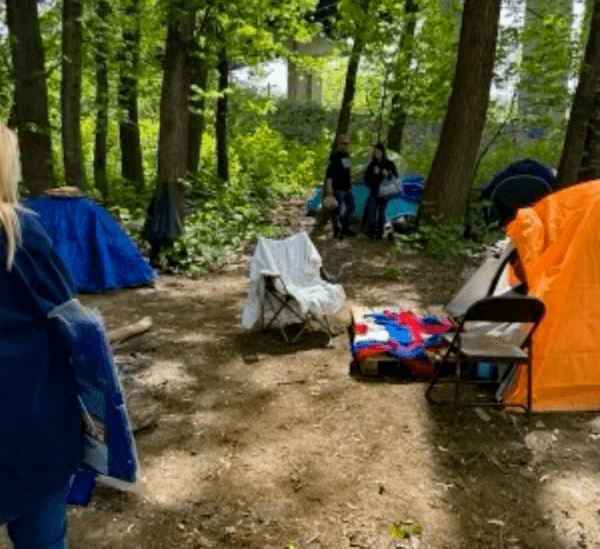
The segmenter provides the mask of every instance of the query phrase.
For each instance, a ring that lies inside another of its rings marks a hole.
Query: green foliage
[[[462,220],[441,223],[427,222],[421,222],[413,232],[394,235],[393,247],[397,252],[407,249],[414,249],[426,252],[437,257],[458,257],[462,256],[469,257],[476,255],[482,252],[485,245],[497,240],[503,235],[497,226],[486,229],[482,224],[478,224],[480,232],[476,232],[478,240],[468,239],[463,236],[464,228]]]
[[[389,527],[389,533],[394,537],[401,538],[405,538],[409,537],[409,533],[408,530],[397,524],[394,524]]]
[[[567,80],[578,73],[578,61],[581,50],[577,41],[570,41],[572,15],[568,9],[561,13],[560,8],[570,6],[570,2],[560,2],[553,6],[549,4],[546,12],[542,14],[528,13],[525,26],[520,37],[524,47],[524,53],[519,67],[520,77],[519,87],[521,100],[519,110],[524,122],[531,124],[540,124],[548,127],[556,123],[558,119],[563,118],[570,99]]]
[[[220,188],[223,183],[210,174],[203,174],[203,177],[188,182],[188,198],[186,202],[187,214],[184,221],[184,232],[175,242],[173,247],[161,252],[159,259],[161,268],[196,274],[205,271],[210,265],[221,261],[236,254],[243,242],[254,239],[257,235],[276,236],[281,233],[280,229],[272,224],[270,215],[277,195],[269,189],[262,189],[266,192],[261,195],[254,188],[244,186],[241,181],[232,180],[226,189]]]
[[[404,271],[400,268],[392,265],[388,266],[383,267],[383,275],[387,278],[391,279],[392,280],[396,280],[402,275]]]
[[[337,121],[337,112],[313,102],[304,101],[300,102],[283,98],[277,101],[276,108],[270,114],[268,118],[272,127],[288,139],[304,144],[310,144],[327,138],[327,131],[333,140],[333,129]]]

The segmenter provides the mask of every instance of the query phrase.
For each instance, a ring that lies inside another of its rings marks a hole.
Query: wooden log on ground
[[[153,323],[151,317],[145,317],[135,323],[111,330],[107,333],[110,344],[114,344],[121,343],[136,336],[146,332],[151,328]]]

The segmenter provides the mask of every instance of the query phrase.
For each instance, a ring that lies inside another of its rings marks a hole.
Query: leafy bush
[[[409,248],[425,251],[433,256],[440,257],[473,256],[482,252],[485,246],[501,238],[503,234],[497,225],[491,226],[476,234],[476,239],[464,237],[464,224],[455,221],[444,223],[420,223],[413,232],[395,235],[393,246],[397,252]]]

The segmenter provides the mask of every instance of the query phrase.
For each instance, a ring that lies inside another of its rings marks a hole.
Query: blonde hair
[[[16,186],[19,175],[19,152],[17,135],[0,122],[0,225],[4,232],[5,246],[6,267],[9,271],[13,262],[17,247],[21,241],[21,229],[16,210],[18,205]]]

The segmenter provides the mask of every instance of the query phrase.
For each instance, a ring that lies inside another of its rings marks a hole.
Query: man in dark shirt
[[[336,140],[336,147],[330,156],[326,174],[325,189],[324,196],[333,195],[337,201],[338,207],[335,213],[332,217],[334,237],[353,236],[356,234],[349,229],[349,223],[355,207],[351,189],[350,158],[347,151],[347,147],[349,143],[349,136],[345,134],[340,134]]]

